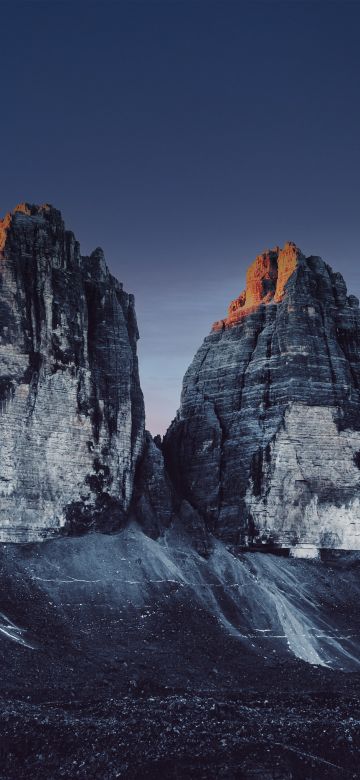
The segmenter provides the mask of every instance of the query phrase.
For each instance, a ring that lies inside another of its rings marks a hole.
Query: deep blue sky
[[[360,168],[360,48],[359,41],[360,7],[359,2],[295,2],[190,1],[100,2],[37,0],[0,2],[1,18],[1,155],[0,210],[2,215],[19,201],[50,202],[62,210],[68,227],[75,231],[84,253],[103,245],[110,268],[135,295],[141,338],[139,345],[141,378],[146,400],[147,424],[153,433],[163,432],[178,408],[182,375],[213,321],[224,315],[229,301],[243,288],[246,267],[262,249],[293,239],[307,254],[320,254],[337,270],[343,271],[350,291],[360,294]]]

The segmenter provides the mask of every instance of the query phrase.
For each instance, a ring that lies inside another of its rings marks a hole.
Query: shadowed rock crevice
[[[135,488],[130,513],[130,518],[141,526],[142,530],[152,539],[159,539],[164,536],[170,527],[178,527],[181,534],[185,533],[191,546],[203,557],[207,558],[212,548],[211,539],[203,518],[193,507],[177,490],[165,466],[162,443],[160,437],[153,438],[147,430],[145,436],[145,444],[142,455],[138,463],[135,476]]]

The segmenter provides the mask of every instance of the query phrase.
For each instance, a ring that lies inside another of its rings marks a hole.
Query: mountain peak
[[[45,211],[49,211],[53,210],[52,205],[47,203],[39,205],[37,204],[31,204],[27,202],[23,202],[16,205],[12,213],[22,213],[29,216],[35,216],[41,214]]]
[[[29,224],[44,220],[64,229],[64,224],[61,212],[50,204],[46,203],[40,205],[23,202],[16,205],[12,211],[7,212],[4,218],[0,220],[0,252],[4,251],[8,233],[12,226],[18,224],[20,219],[22,223],[24,217],[29,220]]]
[[[278,303],[284,298],[285,286],[288,280],[298,266],[300,259],[304,257],[301,251],[294,242],[288,241],[282,249],[278,246],[272,249],[268,249],[256,257],[252,264],[248,268],[246,276],[246,287],[237,298],[230,303],[227,317],[214,323],[213,330],[220,330],[226,327],[231,327],[235,325],[245,316],[256,310],[261,304]]]

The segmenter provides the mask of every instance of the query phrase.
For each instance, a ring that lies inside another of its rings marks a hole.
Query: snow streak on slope
[[[28,648],[35,649],[35,645],[31,644],[26,638],[26,630],[22,629],[17,626],[4,614],[0,612],[0,634],[3,636]]]

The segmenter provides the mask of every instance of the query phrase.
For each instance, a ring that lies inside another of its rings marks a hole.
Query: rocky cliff
[[[305,257],[292,242],[276,248],[257,257],[248,270],[246,288],[230,305],[227,317],[215,323],[212,331],[198,351],[184,378],[180,409],[165,438],[164,450],[168,467],[180,493],[192,503],[205,519],[209,529],[222,539],[237,544],[273,544],[296,549],[303,546],[359,549],[360,541],[360,319],[358,299],[348,294],[344,280],[319,257]]]
[[[79,245],[73,234],[65,229],[60,212],[47,204],[40,207],[22,203],[0,223],[0,541],[36,539],[62,528],[77,532],[93,527],[106,528],[119,527],[131,503],[135,470],[144,441],[144,405],[139,382],[136,346],[138,335],[133,298],[109,272],[101,249],[97,249],[88,257],[81,256]]]
[[[84,258],[72,232],[66,230],[60,213],[52,207],[21,204],[0,223],[0,541],[32,541],[60,531],[75,535],[91,529],[116,530],[131,517],[139,522],[147,534],[156,539],[171,523],[179,524],[202,555],[210,554],[209,532],[236,545],[268,544],[297,549],[323,547],[360,549],[360,316],[357,298],[347,295],[344,279],[318,257],[305,257],[292,242],[259,255],[247,272],[246,288],[230,305],[227,317],[215,323],[185,376],[180,409],[165,438],[162,448],[144,431],[144,406],[139,381],[136,347],[138,335],[133,298],[109,272],[101,248]],[[161,448],[165,455],[169,476],[165,470]]]

